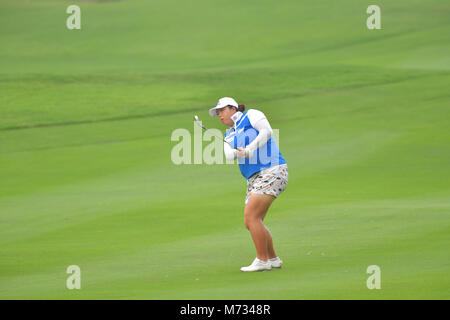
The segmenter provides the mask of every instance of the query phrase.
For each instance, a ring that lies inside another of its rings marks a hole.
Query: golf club
[[[199,119],[197,115],[195,115],[194,118],[195,123],[201,127],[206,131],[206,130],[210,130],[201,124]],[[231,146],[231,148],[235,149],[233,145],[228,142],[222,137],[219,138],[223,140],[223,141]],[[217,135],[214,136],[218,137]]]

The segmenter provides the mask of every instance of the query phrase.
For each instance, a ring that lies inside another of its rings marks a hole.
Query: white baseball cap
[[[220,99],[219,100],[216,106],[216,107],[210,109],[209,112],[210,116],[214,117],[218,114],[216,114],[216,109],[221,109],[227,106],[233,106],[237,108],[238,108],[238,103],[232,98],[228,97],[224,97]]]

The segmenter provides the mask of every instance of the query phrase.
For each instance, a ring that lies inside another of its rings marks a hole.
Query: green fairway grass
[[[343,1],[195,0],[122,1],[0,0],[0,299],[450,299],[450,3],[445,1]],[[265,113],[274,129],[279,129],[279,147],[289,167],[289,186],[271,206],[265,221],[272,234],[277,253],[284,262],[282,269],[259,273],[242,273],[238,269],[251,263],[257,254],[243,220],[246,182],[236,165],[176,165],[171,161],[172,131],[182,127],[194,133],[193,115],[198,114],[206,127],[227,130],[216,118],[209,118],[208,111],[224,95]],[[381,30],[366,29],[366,8],[373,3],[381,7]],[[81,30],[66,29],[67,7],[74,3],[81,7]],[[74,264],[81,268],[81,290],[66,289],[67,267]],[[381,268],[381,290],[368,290],[366,267],[373,265]]]

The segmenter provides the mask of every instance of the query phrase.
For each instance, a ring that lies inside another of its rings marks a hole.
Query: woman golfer
[[[245,111],[245,105],[239,105],[233,98],[225,97],[219,100],[216,106],[209,111],[212,117],[217,116],[224,125],[231,127],[225,134],[225,139],[228,143],[224,143],[224,149],[227,160],[238,159],[240,171],[247,180],[247,190],[244,213],[244,224],[251,234],[256,248],[257,256],[251,265],[240,269],[245,272],[263,271],[281,267],[282,262],[275,252],[270,232],[263,223],[264,218],[270,206],[275,199],[286,187],[288,180],[288,173],[286,161],[282,156],[275,141],[272,136],[272,129],[263,112],[253,109]]]

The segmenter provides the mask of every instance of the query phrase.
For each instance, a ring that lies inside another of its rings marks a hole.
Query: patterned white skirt
[[[251,176],[247,181],[247,190],[245,204],[247,204],[249,198],[251,193],[260,194],[266,194],[278,197],[280,193],[284,191],[287,185],[288,179],[288,171],[286,163],[281,165],[275,166],[264,169],[257,173]]]

